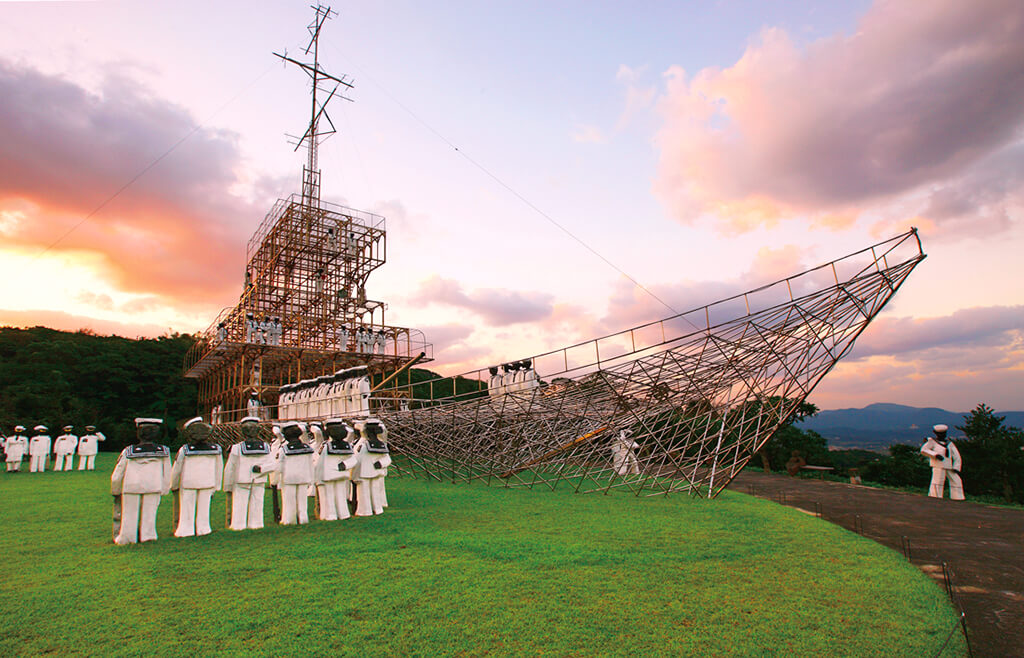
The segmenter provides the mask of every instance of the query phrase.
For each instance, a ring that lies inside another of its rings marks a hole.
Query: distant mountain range
[[[956,425],[962,425],[968,412],[952,412],[938,408],[918,408],[896,404],[876,403],[861,409],[845,409],[821,411],[815,416],[798,423],[797,427],[807,430],[814,430],[826,438],[831,448],[858,448],[872,450],[884,450],[894,443],[919,444],[929,435],[934,424],[949,425],[951,437],[963,437],[963,432],[956,429]],[[1003,424],[1018,427],[1024,427],[1024,411],[997,411],[995,415],[1007,417]]]

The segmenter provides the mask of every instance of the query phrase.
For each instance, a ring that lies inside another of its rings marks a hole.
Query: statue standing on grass
[[[73,426],[68,425],[63,427],[64,434],[60,435],[55,441],[54,446],[55,461],[54,466],[54,471],[68,471],[72,470],[75,452],[78,444],[79,438],[73,434]]]
[[[42,425],[37,425],[33,430],[37,433],[29,440],[30,472],[45,472],[51,448],[51,438],[48,434],[48,430],[46,426]]]
[[[219,445],[208,442],[212,428],[199,417],[195,417],[186,422],[183,429],[186,442],[178,451],[171,473],[171,488],[175,493],[177,524],[174,536],[179,537],[202,536],[210,533],[210,504],[213,493],[221,488],[223,473],[222,451]]]
[[[947,438],[948,427],[942,424],[933,426],[934,438],[929,437],[919,451],[928,457],[932,470],[932,477],[929,490],[929,497],[943,498],[944,481],[949,478],[950,500],[964,500],[964,496],[960,470],[962,466],[961,457],[954,443]]]
[[[26,430],[25,426],[19,425],[14,428],[14,433],[6,438],[4,444],[6,467],[7,472],[19,472],[22,459],[27,451],[28,447],[28,438],[23,434]]]
[[[637,456],[635,451],[641,446],[630,437],[631,431],[627,429],[622,429],[613,444],[613,468],[616,474],[621,476],[632,475],[638,475],[640,471]]]
[[[319,519],[328,521],[349,519],[350,515],[348,503],[352,470],[358,463],[351,440],[354,435],[354,430],[338,417],[326,421],[328,440],[321,445],[316,456],[314,468],[320,504],[319,509]]]
[[[231,530],[258,529],[263,528],[265,490],[268,477],[267,473],[273,466],[270,445],[259,437],[259,419],[253,416],[249,416],[242,419],[240,424],[243,440],[231,447],[223,473],[223,487],[227,493],[230,518],[229,526]]]
[[[388,468],[392,461],[387,444],[387,432],[383,423],[375,418],[368,418],[356,423],[356,429],[361,435],[354,448],[358,458],[357,473],[353,478],[357,485],[357,503],[356,516],[370,516],[382,513],[388,505],[384,480],[388,473]]]
[[[114,497],[114,542],[119,545],[156,540],[156,517],[161,496],[170,490],[172,466],[168,446],[156,443],[162,436],[163,420],[154,418],[136,418],[137,443],[124,449],[120,454],[111,477],[111,492]]]
[[[282,425],[283,442],[277,452],[276,471],[277,485],[282,497],[281,523],[285,525],[308,523],[308,492],[314,481],[313,464],[313,449],[302,440],[305,433],[303,426],[296,422],[289,422]]]
[[[79,463],[78,470],[95,470],[95,459],[98,452],[98,443],[107,439],[102,432],[98,432],[95,426],[89,425],[85,428],[86,434],[80,437],[77,450],[79,457]]]

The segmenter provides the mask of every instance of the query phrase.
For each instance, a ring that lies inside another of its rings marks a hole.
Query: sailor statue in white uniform
[[[386,441],[387,433],[384,423],[374,418],[368,418],[355,424],[360,436],[354,448],[358,458],[358,483],[356,516],[369,516],[382,513],[387,504],[384,481],[391,459]]]
[[[111,492],[114,497],[115,529],[114,542],[119,545],[156,540],[156,517],[161,496],[170,490],[172,466],[168,446],[155,443],[162,435],[162,420],[153,418],[135,418],[138,443],[124,449],[120,454],[111,477]]]
[[[320,504],[320,519],[327,521],[348,519],[350,515],[348,503],[352,470],[358,463],[359,459],[356,455],[351,440],[355,434],[354,430],[341,419],[333,418],[326,421],[327,439],[320,448],[315,460],[315,474]]]
[[[174,533],[175,537],[189,537],[211,533],[210,520],[210,504],[213,493],[221,488],[223,476],[222,450],[220,446],[209,441],[212,428],[199,416],[186,421],[183,430],[187,442],[178,451],[172,470],[171,490],[176,492],[177,527]]]
[[[270,444],[260,438],[259,418],[248,416],[241,420],[240,424],[243,440],[231,446],[223,474],[223,487],[228,496],[228,507],[230,515],[229,529],[234,530],[257,529],[263,528],[265,490],[268,478],[267,472],[273,469],[274,465]]]
[[[622,429],[613,444],[613,468],[616,473],[621,476],[630,475],[636,475],[640,473],[637,457],[635,450],[639,448],[639,444],[630,437],[630,430]]]
[[[55,458],[54,467],[54,471],[72,471],[75,452],[78,446],[79,438],[73,434],[73,426],[68,425],[63,427],[64,434],[58,436],[54,443],[54,452]]]
[[[19,472],[22,459],[28,450],[28,439],[24,434],[26,428],[21,425],[17,425],[14,429],[14,434],[7,437],[4,442],[4,447],[6,467],[7,472]]]
[[[95,470],[95,460],[98,453],[98,443],[106,440],[105,434],[97,431],[95,426],[91,425],[87,425],[85,429],[86,434],[79,438],[77,451],[79,458],[78,470]]]
[[[489,368],[490,376],[488,380],[488,393],[490,398],[494,398],[499,396],[502,382],[502,378],[498,371],[498,366],[493,366]]]
[[[929,497],[943,498],[945,479],[949,479],[950,500],[965,500],[961,475],[962,461],[958,450],[953,442],[947,438],[948,427],[944,425],[934,425],[933,430],[935,437],[929,437],[919,451],[928,457],[932,471],[932,477],[929,490]]]
[[[35,435],[30,439],[29,444],[28,451],[30,458],[30,472],[45,472],[51,448],[51,438],[48,434],[47,426],[41,425],[34,426]]]
[[[305,433],[301,425],[296,422],[286,422],[281,428],[284,440],[277,452],[275,469],[277,484],[281,494],[281,523],[285,525],[298,523],[303,524],[308,523],[308,492],[314,480],[313,465],[313,449],[302,440]]]

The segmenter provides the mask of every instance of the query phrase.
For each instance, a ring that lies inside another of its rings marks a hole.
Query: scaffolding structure
[[[367,298],[366,287],[370,274],[386,262],[387,250],[385,219],[381,216],[321,201],[317,146],[335,131],[326,104],[353,86],[345,77],[336,77],[323,70],[318,61],[318,40],[324,23],[335,13],[318,4],[314,21],[308,27],[311,39],[304,52],[314,58],[310,64],[276,53],[279,58],[302,69],[312,80],[311,120],[295,148],[307,147],[301,194],[278,200],[248,242],[243,289],[237,305],[224,309],[185,355],[184,376],[199,379],[199,412],[208,417],[216,406],[220,420],[237,420],[246,414],[246,401],[255,396],[266,410],[275,407],[279,386],[365,364],[371,375],[395,370],[411,360],[430,361],[432,349],[419,330],[388,325],[385,318],[386,303]],[[382,338],[368,349],[356,339],[361,330]]]

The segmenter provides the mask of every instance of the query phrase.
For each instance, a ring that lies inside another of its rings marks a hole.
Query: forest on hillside
[[[109,438],[103,449],[119,449],[134,438],[133,418],[138,417],[163,417],[173,437],[175,422],[194,416],[197,404],[197,382],[181,377],[184,353],[195,341],[189,334],[173,334],[151,339],[132,339],[115,336],[99,336],[89,331],[67,332],[41,327],[22,329],[3,327],[0,331],[0,432],[9,433],[18,424],[31,428],[40,424],[48,426],[51,436],[57,436],[64,425],[73,425],[80,435],[85,425],[94,425]]]
[[[15,425],[46,425],[56,437],[63,425],[74,425],[79,434],[86,424],[96,425],[108,438],[103,450],[119,450],[134,439],[134,417],[162,417],[168,430],[167,442],[176,444],[176,426],[194,415],[197,408],[197,382],[182,377],[182,361],[195,338],[187,334],[173,334],[151,339],[132,339],[114,336],[99,336],[89,331],[67,332],[40,327],[21,329],[0,327],[0,434],[10,433]],[[861,450],[829,450],[825,439],[815,431],[802,429],[793,423],[815,416],[819,409],[806,401],[761,449],[751,464],[770,470],[782,470],[795,450],[808,464],[834,467],[837,474],[846,475],[856,467],[865,480],[888,485],[926,489],[931,473],[917,446],[892,445],[888,456]],[[967,438],[956,443],[964,458],[964,482],[967,493],[993,495],[1008,501],[1024,502],[1024,433],[982,403],[957,425]],[[487,395],[480,382],[459,378],[439,380],[436,372],[416,368],[409,372],[416,399],[453,395]]]

